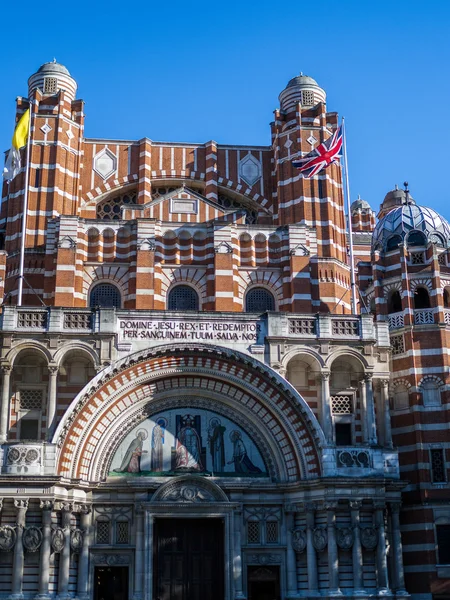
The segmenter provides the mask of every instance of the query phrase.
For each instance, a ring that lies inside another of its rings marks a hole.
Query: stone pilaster
[[[306,514],[306,523],[307,527],[306,531],[307,535],[307,560],[308,582],[308,597],[313,596],[319,595],[318,588],[317,557],[313,542],[313,533],[315,526],[315,512],[316,506],[312,503],[305,504]]]
[[[329,595],[340,595],[341,593],[339,586],[339,575],[338,552],[336,537],[336,513],[337,503],[333,502],[325,503],[325,508],[327,512],[327,527],[328,549],[328,559],[329,581]]]
[[[10,396],[10,382],[12,367],[9,365],[1,365],[2,373],[2,386],[0,418],[0,443],[6,442],[7,437],[9,418]]]
[[[321,391],[322,411],[323,427],[325,436],[328,443],[333,443],[332,418],[331,412],[330,389],[329,385],[330,373],[328,372],[321,372]]]
[[[377,433],[376,429],[375,408],[373,386],[373,377],[372,373],[367,373],[364,377],[366,388],[366,405],[367,413],[366,411],[367,428],[368,440],[370,444],[377,444]]]
[[[233,511],[234,538],[233,553],[233,576],[235,588],[235,594],[234,596],[235,600],[244,599],[245,597],[243,590],[242,561],[242,508],[240,507]]]
[[[354,594],[357,595],[364,593],[363,586],[363,558],[360,533],[360,509],[362,505],[362,501],[350,501],[351,521],[354,539],[352,549],[353,578]]]
[[[56,428],[56,415],[57,393],[57,383],[58,371],[59,369],[57,365],[48,365],[49,375],[48,393],[47,410],[47,434],[46,438],[51,441],[54,432]]]
[[[135,552],[134,569],[134,587],[133,600],[142,600],[143,594],[143,584],[144,566],[143,562],[144,544],[144,510],[139,506],[135,512],[136,520]]]
[[[73,509],[73,505],[70,503],[62,503],[61,506],[62,515],[61,522],[61,526],[64,532],[64,544],[60,554],[58,589],[58,600],[69,600],[70,597],[69,592],[70,557],[70,546],[71,524],[71,517]]]
[[[383,413],[384,429],[384,445],[389,448],[393,447],[392,439],[391,418],[390,414],[389,397],[389,379],[384,379],[380,381],[381,387],[381,401]]]
[[[287,591],[286,598],[298,598],[297,576],[296,561],[296,555],[294,550],[292,537],[295,525],[294,519],[296,507],[294,506],[290,506],[285,510],[286,528],[286,549],[287,571]]]
[[[390,594],[388,578],[387,558],[386,549],[385,521],[384,517],[385,505],[383,502],[376,502],[374,504],[375,514],[374,512],[375,520],[375,525],[377,529],[377,544],[376,555],[377,577],[378,594]]]
[[[400,514],[400,503],[390,503],[392,528],[392,541],[394,557],[394,582],[396,594],[402,596],[407,594],[405,586],[403,563],[403,555],[401,537],[399,512]]]

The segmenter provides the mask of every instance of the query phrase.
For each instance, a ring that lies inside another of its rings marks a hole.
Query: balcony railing
[[[434,316],[433,309],[415,309],[414,312],[414,324],[418,325],[427,324],[434,324]]]
[[[404,314],[401,312],[397,313],[396,313],[388,315],[389,330],[390,329],[396,329],[404,327]]]

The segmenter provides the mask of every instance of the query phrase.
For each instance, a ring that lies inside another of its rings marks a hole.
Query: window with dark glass
[[[445,460],[444,449],[440,448],[435,448],[430,450],[431,468],[431,477],[433,483],[446,483],[446,475]]]
[[[424,234],[422,232],[418,231],[413,231],[408,235],[407,242],[408,246],[425,246],[426,244],[426,238]]]
[[[90,296],[90,307],[121,308],[121,295],[117,287],[111,284],[97,284],[92,290]]]
[[[275,310],[275,301],[273,295],[267,290],[263,288],[254,288],[250,290],[246,296],[246,312],[262,312],[271,311]]]
[[[430,308],[430,300],[428,291],[422,287],[417,287],[414,292],[414,309],[425,309]]]
[[[352,445],[352,428],[351,423],[335,423],[335,428],[336,446],[345,446]]]
[[[180,285],[175,287],[169,292],[168,301],[168,310],[199,310],[199,300],[198,295],[194,289],[186,285]]]
[[[402,311],[402,302],[401,297],[399,291],[395,290],[390,296],[388,304],[388,314],[400,312]]]
[[[402,241],[402,237],[398,235],[394,235],[387,241],[386,248],[387,251],[393,250],[397,248]]]
[[[450,564],[450,524],[444,524],[442,525],[436,525],[437,544],[438,550],[438,563],[441,565],[445,565]]]

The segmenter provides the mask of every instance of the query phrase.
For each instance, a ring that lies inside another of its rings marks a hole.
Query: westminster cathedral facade
[[[338,114],[327,109],[326,93],[313,78],[299,74],[281,91],[268,146],[173,143],[84,137],[84,102],[77,98],[77,83],[63,64],[45,63],[29,78],[27,96],[17,98],[17,119],[31,106],[30,158],[15,178],[3,185],[0,219],[0,295],[3,299],[0,326],[0,599],[47,600],[274,600],[332,597],[450,599],[449,387],[450,307],[450,226],[444,218],[415,200],[407,188],[389,191],[376,214],[365,200],[354,200],[350,214],[359,300],[356,311],[350,296],[351,274],[341,166],[336,162],[308,180],[291,163],[315,149],[337,131]],[[17,302],[21,255],[24,259],[23,302]],[[28,185],[25,240],[22,235],[26,169]]]

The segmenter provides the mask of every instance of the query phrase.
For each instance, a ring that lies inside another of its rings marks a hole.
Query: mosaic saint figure
[[[230,433],[230,439],[233,444],[233,459],[227,463],[230,464],[234,464],[235,473],[247,473],[252,474],[261,473],[261,469],[253,464],[248,456],[246,448],[242,439],[242,435],[239,431],[235,430]]]
[[[221,423],[218,418],[211,418],[208,430],[208,437],[209,449],[212,459],[212,471],[218,473],[223,472],[225,465],[224,433],[226,429]]]
[[[198,471],[204,471],[204,467],[201,458],[201,442],[199,434],[194,426],[196,420],[191,415],[187,415],[182,418],[182,426],[177,434],[176,446],[175,469],[188,469]]]
[[[165,434],[167,423],[166,419],[159,417],[152,431],[151,446],[151,465],[150,470],[153,472],[161,472],[164,470],[163,459],[163,450],[165,438]]]
[[[143,441],[147,439],[148,435],[147,430],[141,429],[137,431],[135,439],[130,444],[119,468],[114,469],[115,472],[132,473],[138,473],[142,470],[140,469],[141,455],[146,451],[143,451]]]

